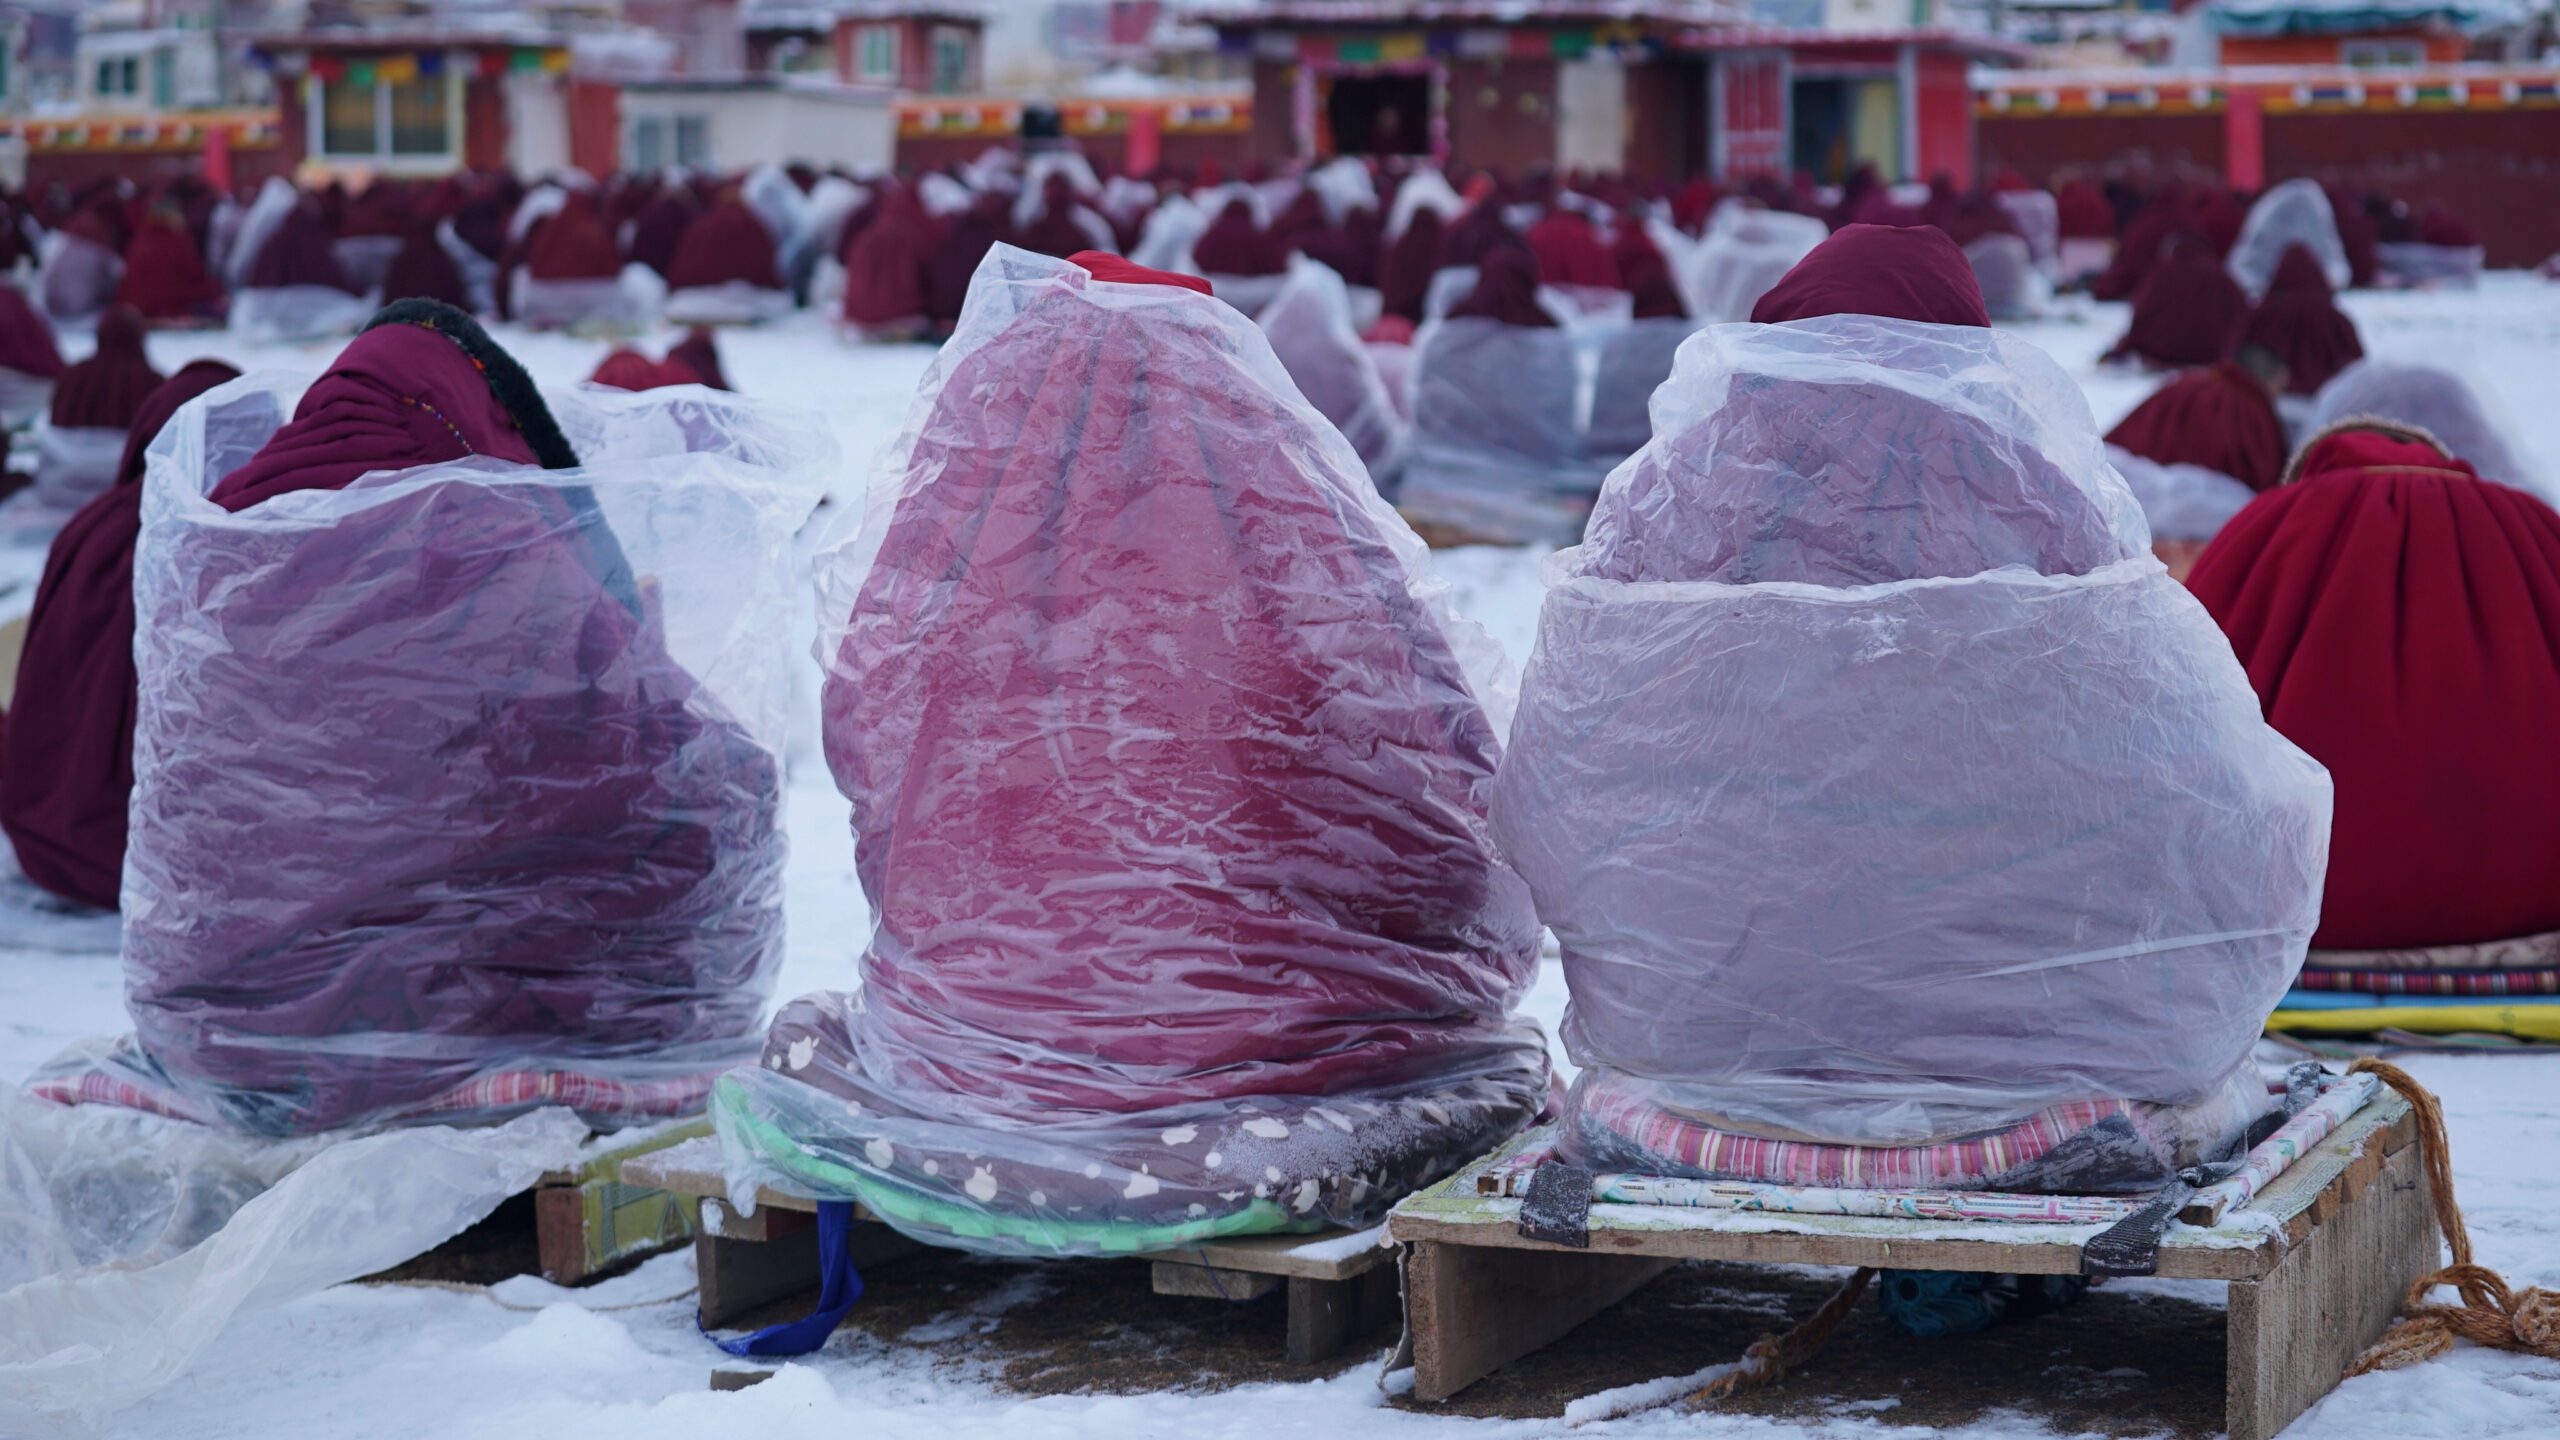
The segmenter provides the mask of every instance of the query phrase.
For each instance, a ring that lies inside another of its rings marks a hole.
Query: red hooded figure
[[[164,378],[151,365],[145,349],[145,327],[139,314],[129,307],[118,305],[101,316],[96,332],[96,348],[90,357],[67,366],[57,379],[50,408],[51,424],[58,429],[107,429],[122,435],[129,427],[145,398]]]
[[[2141,209],[2123,228],[2113,263],[2089,286],[2092,297],[2102,300],[2122,300],[2136,297],[2179,236],[2196,236],[2201,222],[2183,193],[2166,193]],[[2194,248],[2204,248],[2200,239]]]
[[[126,268],[117,293],[118,301],[132,306],[148,321],[193,321],[220,315],[223,293],[203,264],[202,257],[181,216],[171,212],[156,212],[144,220],[125,254]]]
[[[2302,955],[2316,905],[2328,796],[2317,768],[2266,728],[2209,620],[2145,552],[2139,511],[2105,462],[2077,385],[2034,344],[1946,316],[1979,313],[1970,273],[1945,235],[1848,228],[1811,253],[1787,288],[1827,299],[1777,323],[1716,326],[1691,339],[1653,402],[1654,440],[1610,478],[1581,545],[1554,565],[1493,805],[1495,827],[1560,942],[1571,999],[1563,1039],[1583,1069],[1562,1130],[1573,1163],[1651,1173],[1752,1174],[1734,1158],[1677,1158],[1624,1121],[1638,1110],[1769,1152],[1773,1136],[1883,1151],[2052,1118],[2070,1134],[2129,1101],[2146,1107],[2118,1148],[2082,1141],[2088,1171],[2029,1182],[2079,1191],[2146,1189],[2229,1140],[2266,1101],[2249,1052]]]
[[[2253,502],[2208,545],[2188,584],[2222,625],[2272,724],[2327,767],[2336,785],[2336,819],[2316,946],[2326,949],[2419,949],[2560,931],[2560,769],[2552,763],[2549,719],[2560,712],[2560,515],[2536,497],[2487,481],[2418,432],[2348,422],[2304,446],[2286,483]]]
[[[841,613],[824,692],[825,756],[853,811],[857,869],[877,921],[858,993],[804,997],[776,1018],[763,1065],[722,1081],[714,1118],[761,1165],[949,1245],[1047,1253],[1127,1252],[1213,1234],[1359,1224],[1534,1115],[1545,1084],[1543,1057],[1507,1016],[1535,968],[1537,922],[1487,834],[1480,806],[1499,744],[1459,667],[1445,624],[1414,593],[1415,543],[1383,506],[1347,445],[1303,401],[1250,322],[1185,278],[1103,263],[1111,278],[1006,248],[993,252],[935,372],[878,528],[822,562]]]
[[[149,393],[137,410],[112,487],[80,510],[54,539],[27,623],[14,701],[0,736],[0,818],[27,877],[55,895],[101,909],[116,907],[126,842],[136,704],[133,575],[146,447],[181,405],[240,373],[218,360],[192,362]]]
[[[2354,322],[2338,308],[2322,266],[2309,250],[2296,245],[2285,250],[2265,296],[2254,306],[2239,335],[2238,346],[2260,346],[2286,365],[2289,394],[2314,395],[2341,371],[2365,354]]]
[[[713,334],[708,328],[698,326],[690,329],[684,338],[667,352],[668,361],[681,364],[691,372],[694,379],[710,388],[726,391],[733,389],[726,377]]]
[[[306,199],[289,210],[253,259],[246,278],[247,288],[278,289],[294,286],[315,286],[356,293],[334,251],[332,235],[317,203]]]
[[[525,241],[523,269],[532,279],[546,281],[614,279],[621,273],[622,261],[611,236],[595,213],[593,201],[583,194],[570,196],[561,209],[537,222]]]
[[[935,251],[935,231],[914,191],[902,187],[879,202],[880,213],[848,247],[844,260],[846,276],[842,318],[866,333],[908,335],[921,330],[928,324],[928,282]]]
[[[2181,374],[2165,383],[2106,435],[2106,442],[2161,465],[2194,464],[2237,480],[2253,491],[2263,491],[2278,483],[2287,457],[2284,425],[2266,383],[2235,362],[2222,361]]]
[[[1531,227],[1525,239],[1536,260],[1540,274],[1548,284],[1617,288],[1622,282],[1612,254],[1589,217],[1579,211],[1559,206]]]
[[[670,276],[684,236],[696,217],[696,209],[683,191],[671,188],[661,192],[640,210],[633,222],[628,259],[647,266],[662,276]]]
[[[609,353],[589,377],[589,383],[637,392],[666,387],[698,383],[698,378],[690,368],[675,360],[653,361],[636,349],[619,347]]]
[[[990,196],[941,223],[927,270],[927,314],[937,331],[946,331],[956,322],[963,309],[973,275],[1004,232],[1005,201],[1002,196]]]
[[[424,300],[445,304],[467,312],[473,308],[468,283],[453,259],[438,240],[432,223],[412,222],[407,237],[385,272],[381,293],[385,303],[408,299]]]
[[[27,381],[53,382],[65,369],[52,328],[15,285],[0,283],[0,370]]]
[[[682,1113],[750,1038],[780,941],[776,762],[665,649],[655,588],[640,581],[586,488],[539,477],[578,462],[520,368],[459,311],[409,301],[383,310],[255,453],[200,494],[172,493],[168,534],[151,541],[166,570],[137,584],[139,715],[124,930],[127,992],[145,1072],[178,1098],[164,1107],[255,1133],[294,1134],[433,1113],[494,1114],[555,1102],[606,1117]],[[181,440],[179,486],[204,485],[208,438],[275,423],[274,395],[236,397]]]
[[[1408,220],[1406,230],[1388,245],[1382,263],[1380,279],[1383,313],[1418,324],[1423,319],[1430,286],[1438,267],[1438,253],[1442,247],[1444,223],[1438,211],[1420,207]]]
[[[2164,368],[2211,364],[2230,354],[2250,313],[2249,298],[2225,267],[2205,246],[2183,244],[2154,270],[2135,301],[2127,331],[2109,353],[2109,358],[2127,358]]]
[[[717,204],[687,227],[666,276],[671,291],[736,284],[764,290],[782,290],[783,283],[776,266],[776,247],[772,234],[745,204],[730,198]]]
[[[1281,270],[1284,257],[1256,225],[1251,205],[1242,197],[1229,200],[1193,247],[1193,260],[1202,273],[1213,276],[1255,277],[1276,274]]]
[[[1991,322],[1972,268],[1961,251],[1943,232],[1931,227],[1898,227],[1852,224],[1823,241],[1756,302],[1750,318],[1754,323],[1771,324],[1835,315],[1860,315],[1941,325],[1988,327]]]

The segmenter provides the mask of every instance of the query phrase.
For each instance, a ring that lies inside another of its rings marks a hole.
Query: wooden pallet
[[[1151,1262],[1154,1292],[1241,1302],[1285,1289],[1288,1322],[1285,1355],[1292,1364],[1312,1364],[1330,1358],[1395,1310],[1393,1252],[1381,1243],[1358,1244],[1349,1232],[1335,1231],[1312,1236],[1264,1236],[1229,1239],[1136,1257]],[[760,1306],[811,1287],[819,1271],[813,1201],[767,1189],[757,1196],[752,1214],[741,1215],[729,1199],[717,1143],[706,1136],[624,1163],[621,1178],[699,1202],[701,1222],[695,1233],[701,1323],[719,1327]],[[852,1255],[858,1268],[924,1250],[857,1207]]]
[[[635,1260],[692,1240],[698,1220],[696,1199],[630,1180],[627,1167],[675,1147],[698,1140],[708,1143],[709,1120],[661,1129],[567,1170],[544,1175],[533,1191],[540,1274],[555,1284],[574,1285]]]
[[[1594,1204],[1587,1251],[1526,1239],[1518,1230],[1520,1200],[1479,1196],[1476,1176],[1487,1166],[1545,1137],[1535,1132],[1397,1206],[1388,1223],[1391,1238],[1406,1245],[1404,1346],[1415,1371],[1414,1397],[1426,1403],[1448,1399],[1487,1374],[1558,1339],[1678,1262],[1700,1260],[2028,1274],[2078,1274],[2081,1245],[2094,1227],[2064,1228],[2053,1240],[2020,1240],[2021,1227],[1951,1223]],[[2437,1231],[2408,1104],[2386,1091],[2278,1177],[2249,1204],[2208,1229],[2173,1227],[2158,1253],[2160,1276],[2228,1282],[2226,1425],[2231,1440],[2269,1440],[2337,1384],[2349,1363],[2388,1327],[2411,1281],[2438,1263]]]

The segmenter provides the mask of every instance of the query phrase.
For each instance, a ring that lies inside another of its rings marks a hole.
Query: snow
[[[1203,1393],[1023,1398],[921,1351],[854,1335],[742,1392],[708,1392],[709,1371],[730,1364],[694,1331],[691,1255],[679,1251],[599,1286],[568,1290],[524,1277],[479,1294],[437,1288],[339,1285],[227,1326],[198,1355],[182,1381],[109,1418],[104,1435],[233,1437],[364,1433],[376,1440],[468,1435],[657,1440],[749,1433],[771,1440],[972,1436],[1207,1439],[1304,1433],[1510,1437],[1555,1434],[1559,1422],[1466,1420],[1387,1409],[1375,1367],[1359,1366],[1331,1379]],[[2480,1256],[2516,1284],[2560,1287],[2560,1231],[2548,1207],[2560,1184],[2560,1056],[2414,1057],[2405,1066],[2445,1099],[2459,1190]],[[2459,366],[2489,391],[2531,464],[2560,476],[2560,407],[2548,404],[2548,357],[2560,343],[2560,287],[2493,274],[2475,294],[2351,294],[2345,302],[2374,354]],[[744,393],[818,411],[833,427],[848,459],[821,517],[853,514],[878,454],[893,439],[932,352],[922,348],[847,348],[818,318],[720,337],[726,371]],[[2351,1380],[2290,1433],[2322,1440],[2403,1440],[2560,1433],[2560,1365],[2465,1347],[2430,1365]],[[847,810],[817,759],[814,667],[805,666],[786,789],[793,848],[785,880],[790,938],[777,998],[849,982],[870,916],[852,876]],[[13,1081],[76,1040],[124,1029],[118,968],[108,955],[0,949],[0,1080]],[[1463,609],[1486,625],[1518,665],[1534,643],[1541,555],[1477,547],[1437,558]],[[2122,331],[2124,306],[2081,303],[2049,319],[2011,327],[2047,348],[2080,380],[2101,425],[2112,424],[2157,382],[2098,371],[2095,359]],[[1835,1434],[1882,1438],[1922,1433],[1869,1410],[1802,1420],[1672,1410],[1601,1421],[1585,1433],[1754,1437]],[[220,334],[155,334],[150,350],[162,370],[208,354],[245,366],[319,368],[335,346],[243,346]],[[606,342],[496,331],[545,386],[575,383],[605,355]],[[933,1322],[937,1326],[1000,1327],[1008,1308],[1037,1304],[1047,1287],[1029,1282]],[[1565,1009],[1560,968],[1550,960],[1525,1009],[1553,1035]],[[1951,1433],[1991,1440],[2045,1433],[2033,1417],[2000,1413]],[[2130,1287],[2166,1301],[2219,1301],[2217,1285],[2154,1281]],[[795,644],[805,652],[816,624],[803,614]],[[655,353],[677,337],[665,331],[643,341]]]

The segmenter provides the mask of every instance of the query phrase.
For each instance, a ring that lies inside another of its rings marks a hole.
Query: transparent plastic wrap
[[[517,322],[531,329],[560,329],[578,332],[630,333],[646,329],[665,299],[664,282],[645,266],[633,262],[614,278],[539,279],[520,267],[512,276],[511,311]]]
[[[112,485],[125,443],[125,432],[118,428],[57,426],[47,422],[38,427],[34,439],[33,481],[24,492],[0,502],[0,537],[17,544],[45,545],[80,508]]]
[[[1995,233],[1981,237],[1965,247],[1963,252],[1982,292],[1987,312],[1995,320],[2023,320],[2041,317],[2051,300],[2051,283],[2034,262],[2028,241],[2016,235]]]
[[[1138,241],[1130,251],[1131,262],[1146,268],[1186,274],[1198,274],[1192,251],[1211,223],[1211,216],[1190,198],[1179,194],[1167,198],[1145,218]]]
[[[2492,406],[2485,392],[2456,370],[2429,364],[2367,357],[2348,366],[2322,387],[2302,432],[2309,436],[2349,418],[2370,417],[2418,427],[2434,437],[2455,457],[2470,462],[2480,476],[2560,503],[2546,479],[2523,461],[2522,454],[2507,439],[2513,430]]]
[[[751,1053],[781,943],[779,793],[792,532],[811,509],[831,446],[813,420],[694,387],[639,393],[587,389],[550,398],[582,469],[546,470],[471,460],[368,475],[342,489],[293,492],[232,513],[208,498],[291,414],[300,384],[254,375],[191,402],[151,445],[136,568],[136,777],[122,899],[128,1005],[137,1033],[110,1069],[71,1079],[99,1097],[256,1133],[290,1134],[400,1120],[498,1115],[556,1098],[603,1122],[689,1109],[717,1071]]]
[[[691,286],[671,291],[662,303],[665,322],[681,326],[751,325],[779,320],[793,313],[794,303],[791,292],[733,280],[710,286]]]
[[[2485,248],[2403,242],[2379,244],[2376,248],[2378,283],[2387,288],[2476,290],[2485,261]]]
[[[2055,274],[2060,264],[2060,230],[2058,200],[2052,192],[2041,190],[2012,190],[1996,192],[1995,201],[2016,226],[2028,243],[2033,261],[2049,278]]]
[[[1667,317],[1633,320],[1607,339],[1600,355],[1586,448],[1594,457],[1623,457],[1641,448],[1651,437],[1649,406],[1652,394],[1672,372],[1677,349],[1699,330],[1699,321]]]
[[[1397,502],[1411,516],[1498,543],[1569,542],[1580,533],[1606,469],[1584,455],[1581,408],[1584,392],[1581,358],[1572,335],[1564,329],[1514,326],[1489,318],[1435,321],[1419,338],[1413,374],[1414,442]]]
[[[2226,262],[2230,272],[2252,299],[2264,295],[2287,248],[2302,245],[2318,260],[2334,291],[2345,291],[2352,282],[2352,273],[2328,197],[2317,181],[2297,177],[2270,188],[2252,206]]]
[[[332,251],[351,284],[360,292],[380,292],[394,260],[406,241],[400,235],[363,235],[339,238],[333,242]]]
[[[1583,546],[1557,555],[1494,803],[1495,828],[1561,942],[1571,999],[1563,1038],[1581,1065],[1670,1086],[1682,1110],[1763,1134],[1860,1145],[1911,1145],[2012,1124],[2065,1101],[2196,1101],[2241,1063],[2300,961],[2318,915],[2331,800],[2325,771],[2272,730],[2213,620],[2153,559],[2136,502],[2108,465],[2077,385],[2034,345],[1991,331],[1839,316],[1784,325],[1715,327],[1690,343],[1653,403],[1655,441],[1611,476]]]
[[[463,276],[473,311],[485,315],[495,310],[499,268],[495,258],[484,255],[460,237],[451,220],[438,221],[435,232],[436,242]]]
[[[36,294],[46,314],[59,325],[89,324],[113,302],[125,271],[122,259],[109,248],[79,235],[60,230],[46,234],[39,246],[40,264]]]
[[[1496,646],[1452,611],[1418,541],[1381,502],[1346,442],[1302,400],[1260,332],[1226,306],[1170,285],[1103,283],[1066,264],[998,245],[975,274],[967,306],[874,485],[860,531],[819,555],[825,751],[857,829],[856,868],[877,920],[856,993],[796,1000],[776,1020],[761,1066],[723,1078],[712,1100],[736,1195],[766,1184],[817,1198],[854,1199],[921,1239],[994,1253],[1138,1253],[1219,1235],[1360,1225],[1529,1121],[1543,1105],[1548,1074],[1537,1029],[1511,1015],[1535,969],[1539,930],[1525,890],[1495,852],[1482,808],[1497,756]]]
[[[223,259],[223,277],[233,292],[246,288],[248,278],[262,249],[299,202],[300,193],[290,181],[280,176],[269,176],[261,185],[252,203],[240,218],[238,229]]]
[[[1692,314],[1708,322],[1747,320],[1758,300],[1830,234],[1827,225],[1819,218],[1757,208],[1730,198],[1717,206],[1706,232],[1677,276]]]
[[[2211,468],[2191,463],[2162,464],[2111,444],[2106,455],[2139,502],[2154,540],[2181,541],[2207,541],[2256,496],[2246,483]]]
[[[379,308],[371,298],[326,285],[297,285],[241,288],[233,296],[228,314],[228,330],[245,343],[288,344],[353,335]]]
[[[1299,255],[1292,258],[1285,285],[1256,320],[1303,396],[1349,440],[1374,480],[1391,477],[1402,456],[1406,428],[1353,321],[1349,292],[1339,275],[1321,263]]]

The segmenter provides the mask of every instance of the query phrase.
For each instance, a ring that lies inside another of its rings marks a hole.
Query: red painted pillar
[[[1161,135],[1164,111],[1157,106],[1138,106],[1130,112],[1126,150],[1121,170],[1130,175],[1144,177],[1153,173],[1161,162]]]
[[[2265,184],[2262,96],[2254,90],[2232,87],[2226,91],[2225,118],[2226,183],[2235,190],[2258,190]]]

